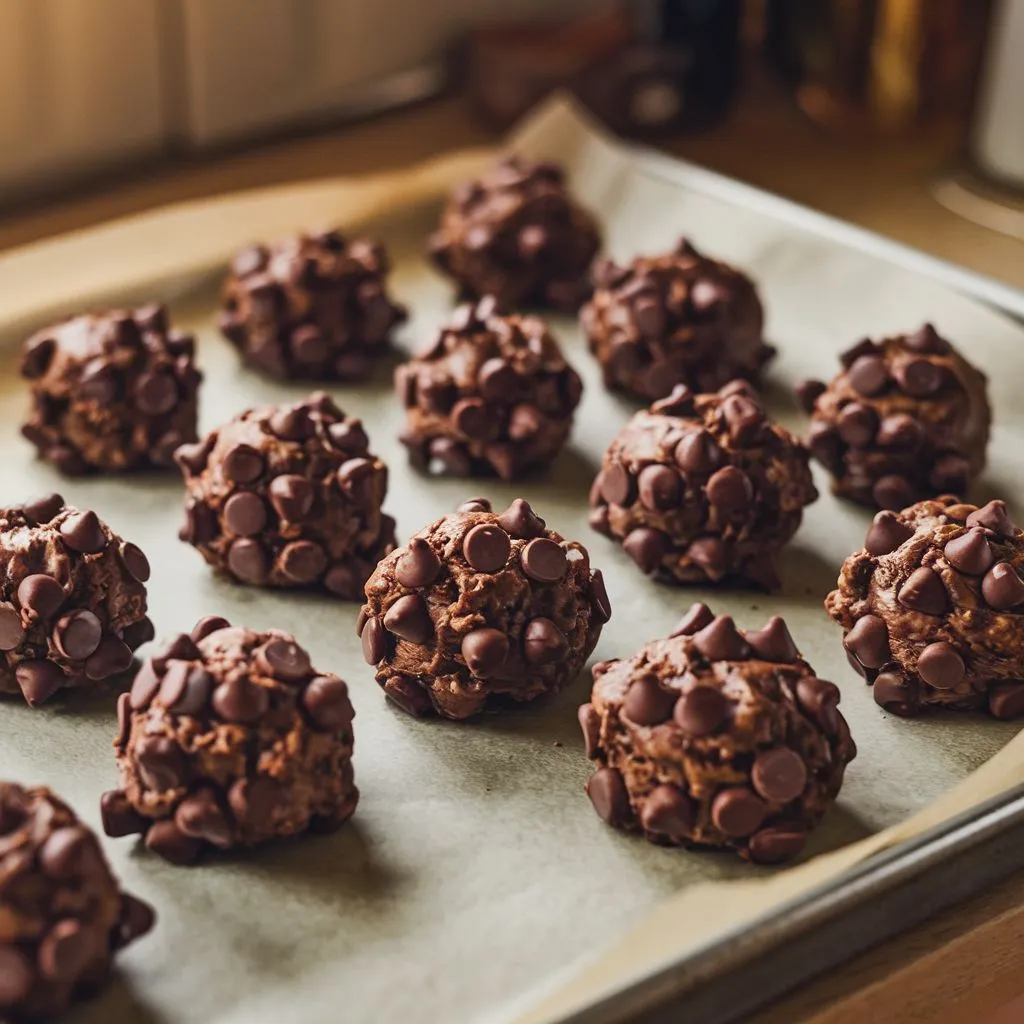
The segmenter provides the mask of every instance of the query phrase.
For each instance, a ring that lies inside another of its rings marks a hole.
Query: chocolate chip
[[[609,503],[622,507],[626,507],[632,504],[636,497],[636,485],[634,479],[622,463],[618,462],[611,462],[602,469],[600,488],[601,495]]]
[[[711,809],[711,818],[714,825],[725,835],[732,838],[741,838],[755,833],[764,820],[768,809],[761,799],[745,787],[733,787],[719,791],[712,802]]]
[[[21,616],[17,609],[8,604],[0,604],[0,650],[7,651],[13,650],[19,646],[25,637],[25,630],[22,625]]]
[[[144,583],[150,579],[151,569],[147,558],[138,546],[130,542],[124,542],[120,545],[119,552],[122,563],[135,580]]]
[[[93,935],[83,927],[79,921],[72,918],[66,918],[56,922],[40,942],[37,957],[38,968],[42,978],[60,985],[73,985],[87,965],[98,953]]]
[[[891,511],[883,511],[876,514],[867,534],[865,542],[865,549],[869,554],[877,557],[893,552],[907,540],[914,535],[914,530],[903,522]]]
[[[796,825],[780,825],[759,830],[749,839],[748,850],[751,859],[754,863],[767,865],[779,863],[797,855],[806,845],[806,833]]]
[[[880,617],[869,614],[860,617],[846,634],[843,641],[845,649],[856,657],[860,664],[869,669],[878,669],[891,659],[887,625]]]
[[[501,358],[492,358],[485,361],[479,371],[478,382],[481,394],[486,401],[493,402],[509,402],[513,399],[519,388],[520,380],[519,376],[511,365]]]
[[[674,720],[687,738],[698,738],[710,735],[723,725],[730,715],[731,705],[727,698],[717,689],[711,686],[696,686],[676,701],[673,714]]]
[[[360,633],[363,655],[368,665],[375,666],[383,659],[386,653],[386,634],[381,620],[374,615],[366,620]]]
[[[905,336],[904,342],[907,348],[913,351],[927,353],[946,354],[950,348],[949,344],[940,336],[932,324],[926,323],[916,331]]]
[[[520,498],[514,500],[507,510],[497,520],[497,524],[511,536],[518,538],[529,539],[543,535],[547,526],[544,520],[536,515],[529,503]]]
[[[153,640],[155,636],[155,632],[152,622],[147,615],[124,627],[122,631],[122,640],[134,651],[140,646]]]
[[[279,563],[281,571],[289,581],[300,584],[311,584],[321,577],[328,565],[328,556],[322,546],[312,541],[301,540],[288,543],[279,553]]]
[[[481,497],[469,499],[456,508],[456,512],[483,512],[488,513],[492,511],[492,506],[489,500]]]
[[[353,713],[346,684],[337,676],[318,676],[312,680],[303,692],[302,703],[315,729],[327,732],[337,732],[350,729]]]
[[[36,525],[41,525],[51,522],[65,507],[65,502],[61,495],[53,493],[26,503],[22,507],[22,511],[28,521]]]
[[[212,703],[213,709],[224,721],[243,724],[252,724],[259,721],[269,708],[270,698],[266,688],[241,677],[236,677],[220,684],[213,692]]]
[[[712,471],[722,461],[722,453],[716,442],[706,430],[701,429],[688,432],[677,444],[674,451],[674,458],[677,464],[685,473],[703,475]]]
[[[132,649],[121,639],[112,635],[104,636],[95,651],[87,660],[84,667],[87,678],[95,680],[107,679],[126,671],[131,667],[133,660]]]
[[[1012,683],[999,684],[991,686],[988,692],[988,705],[990,713],[998,719],[1007,720],[1019,717],[1024,713],[1024,682],[1017,681]]]
[[[728,616],[718,616],[694,636],[694,647],[710,661],[731,660],[740,660],[749,658],[751,651],[746,641],[736,628],[733,619]]]
[[[798,701],[803,710],[830,735],[836,735],[839,719],[838,706],[840,699],[840,690],[834,683],[811,676],[806,676],[797,681],[795,690]]]
[[[603,767],[597,770],[586,783],[585,790],[596,812],[602,820],[616,827],[625,827],[633,821],[633,814],[627,789],[620,773],[613,768]]]
[[[19,663],[15,668],[15,677],[26,701],[32,707],[37,707],[48,699],[67,682],[67,677],[57,665],[45,660],[28,660]]]
[[[427,541],[421,538],[413,538],[394,563],[395,578],[400,585],[409,588],[419,588],[429,586],[437,577],[441,569],[440,560]]]
[[[168,709],[180,715],[198,715],[206,710],[215,684],[212,676],[202,667],[179,661],[170,664],[160,687],[160,699]]]
[[[385,696],[404,712],[416,718],[422,718],[433,713],[433,707],[428,693],[416,678],[398,675],[393,675],[382,684]]]
[[[709,607],[701,602],[695,602],[677,624],[670,635],[672,637],[693,635],[698,632],[713,621],[714,616]]]
[[[991,566],[994,560],[994,555],[988,542],[984,528],[976,527],[948,542],[943,549],[943,554],[950,564],[961,572],[971,575],[983,575]]]
[[[27,379],[33,380],[43,376],[49,367],[57,348],[57,341],[51,337],[41,337],[37,336],[28,340],[24,346],[21,368],[21,374]]]
[[[971,467],[967,459],[957,453],[948,453],[939,457],[934,464],[929,475],[929,483],[936,491],[960,494],[965,492],[969,484],[971,476]]]
[[[885,672],[878,675],[873,685],[873,696],[877,704],[887,711],[902,716],[914,716],[920,711],[918,687],[914,681],[906,679],[898,672]]]
[[[678,698],[678,691],[664,688],[655,675],[645,675],[630,684],[623,705],[623,715],[629,720],[641,726],[653,726],[665,722],[671,717]]]
[[[918,421],[906,414],[898,413],[884,417],[881,422],[875,436],[876,443],[883,447],[907,451],[916,450],[924,440],[924,430]]]
[[[641,804],[640,815],[640,824],[646,832],[667,836],[675,840],[679,840],[688,837],[692,831],[697,818],[696,808],[691,798],[677,787],[670,784],[661,784],[651,790]]]
[[[267,425],[270,432],[275,436],[283,440],[296,441],[301,441],[313,435],[315,429],[313,421],[308,410],[300,405],[296,407],[280,407],[271,414]]]
[[[538,617],[529,621],[524,632],[524,659],[531,665],[542,665],[560,662],[565,658],[568,650],[568,643],[563,633],[553,621],[544,617]]]
[[[795,388],[795,396],[800,407],[808,414],[813,412],[818,398],[827,390],[827,386],[821,381],[810,379],[798,382]]]
[[[100,859],[96,841],[90,832],[82,825],[70,825],[55,829],[43,842],[38,854],[40,864],[45,874],[54,879],[67,880],[87,875],[93,870]]]
[[[161,681],[154,669],[151,661],[143,664],[133,681],[130,693],[130,699],[131,707],[136,710],[141,710],[147,707],[155,696],[161,685]]]
[[[651,412],[661,415],[680,417],[692,415],[694,410],[694,395],[690,388],[683,383],[675,384],[668,396],[657,400],[651,406]]]
[[[232,844],[232,828],[214,790],[207,786],[186,797],[178,806],[174,815],[174,822],[181,833],[192,839],[204,841],[220,848],[226,848]]]
[[[149,822],[135,810],[122,790],[106,791],[101,797],[100,804],[102,826],[107,836],[115,838],[144,833]]]
[[[147,788],[154,791],[163,791],[180,787],[184,783],[185,769],[183,753],[175,742],[164,736],[144,736],[135,747],[135,759],[138,766],[140,779]]]
[[[708,501],[720,512],[726,515],[731,515],[744,510],[753,502],[754,490],[750,478],[741,470],[733,466],[726,466],[712,474],[707,483],[706,490]]]
[[[841,449],[842,445],[838,433],[832,426],[821,420],[814,420],[810,425],[807,442],[807,446],[814,457],[833,473],[838,473],[842,465]]]
[[[999,611],[1006,611],[1024,603],[1024,585],[1013,566],[1006,562],[997,562],[985,575],[982,582],[982,594],[990,607]]]
[[[650,465],[643,469],[638,478],[638,487],[641,500],[645,507],[652,510],[669,510],[678,506],[682,492],[682,482],[677,472],[664,465]]]
[[[845,369],[849,369],[856,360],[862,356],[874,354],[878,351],[878,347],[868,338],[863,338],[849,348],[840,353],[839,359]]]
[[[593,618],[602,624],[608,622],[611,616],[611,606],[602,572],[596,569],[591,576],[590,596],[593,602]]]
[[[211,439],[208,438],[202,442],[183,444],[177,447],[173,454],[174,461],[188,474],[197,475],[203,471],[207,465],[212,445]]]
[[[472,569],[480,572],[493,573],[503,569],[508,560],[511,549],[511,543],[507,534],[495,524],[481,524],[472,528],[465,536],[462,547],[464,556]]]
[[[650,575],[655,572],[660,566],[669,546],[669,541],[665,534],[655,529],[644,527],[640,527],[631,531],[623,541],[623,548],[644,574]]]
[[[251,492],[242,491],[234,494],[224,503],[223,512],[224,520],[228,529],[239,536],[247,537],[260,533],[266,525],[268,519],[266,506],[259,496]]]
[[[962,658],[953,646],[945,641],[930,643],[921,653],[918,659],[917,670],[922,679],[934,687],[945,690],[955,688],[961,681],[967,671]]]
[[[480,678],[490,678],[496,676],[504,666],[509,652],[509,638],[499,630],[491,628],[481,628],[472,631],[464,636],[461,643],[461,652],[472,674]]]
[[[86,659],[97,649],[103,634],[102,624],[97,616],[89,609],[78,609],[60,618],[55,625],[53,631],[53,641],[62,655],[68,659],[77,661]]]
[[[368,452],[369,440],[360,420],[356,419],[347,419],[343,422],[330,424],[327,429],[327,434],[332,446],[340,451],[353,456],[363,456]]]
[[[243,484],[252,483],[260,477],[264,470],[264,459],[261,453],[251,446],[246,444],[236,444],[231,447],[224,456],[221,464],[225,475],[229,480],[237,484]]]
[[[180,866],[186,866],[195,862],[202,848],[202,841],[186,836],[170,818],[154,822],[146,833],[145,842],[147,849],[173,864]]]
[[[1001,500],[993,500],[968,515],[966,524],[969,528],[980,527],[990,530],[999,537],[1014,537],[1018,529],[1009,517],[1006,502]]]
[[[729,434],[734,443],[744,445],[754,440],[764,424],[764,412],[756,402],[742,395],[731,395],[723,400],[720,407],[722,415],[728,428]]]
[[[172,375],[163,371],[154,371],[139,375],[132,388],[132,396],[135,406],[143,413],[150,416],[159,416],[168,413],[177,405],[179,398],[177,383]]]
[[[701,569],[711,581],[717,581],[724,577],[727,567],[727,553],[724,543],[720,538],[713,536],[697,537],[686,550],[685,557]]]
[[[268,487],[268,496],[275,510],[282,519],[294,523],[304,521],[312,510],[315,498],[315,485],[304,477],[294,474],[284,474],[273,478]]]
[[[901,389],[909,395],[919,398],[929,397],[941,389],[945,376],[942,367],[926,358],[916,357],[897,363],[893,368],[893,374]]]
[[[380,479],[376,465],[373,461],[363,458],[355,458],[346,461],[337,471],[338,486],[345,495],[358,505],[366,507],[379,505],[380,497],[378,490]]]
[[[128,742],[131,730],[131,703],[129,693],[121,693],[118,697],[116,706],[118,726],[118,733],[115,739],[115,746],[118,752],[122,752]]]
[[[786,747],[778,747],[761,753],[756,757],[751,770],[751,778],[754,788],[764,799],[776,803],[785,804],[799,796],[803,792],[808,777],[807,766],[796,752]]]
[[[948,599],[942,579],[932,569],[925,567],[919,567],[908,578],[897,591],[897,601],[906,608],[928,615],[937,616],[944,614],[948,606]]]
[[[876,504],[883,509],[900,510],[905,508],[915,501],[915,490],[912,484],[905,478],[897,474],[887,474],[875,481],[872,490],[872,497]]]
[[[849,382],[854,389],[863,396],[870,397],[878,394],[885,389],[889,379],[888,370],[884,359],[876,355],[864,355],[859,357],[852,363],[847,372]]]
[[[412,644],[427,644],[434,635],[434,627],[426,604],[420,596],[415,594],[409,594],[401,597],[388,608],[384,615],[383,624],[389,632]]]
[[[267,642],[257,653],[257,659],[261,666],[279,680],[288,683],[298,684],[307,679],[314,673],[308,652],[294,641],[282,638],[274,638]]]
[[[156,919],[156,913],[150,905],[128,893],[122,893],[120,914],[116,934],[111,938],[112,948],[121,949],[152,930]]]
[[[600,748],[601,717],[590,702],[579,707],[577,715],[584,739],[586,756],[591,759],[595,758]]]
[[[198,621],[191,631],[190,638],[196,644],[207,637],[220,630],[230,628],[230,623],[225,618],[217,616],[206,616]]]
[[[183,633],[179,633],[162,646],[158,652],[151,657],[151,663],[157,675],[161,675],[166,671],[168,663],[173,660],[193,660],[201,658],[201,653],[190,635]]]
[[[234,541],[228,551],[227,564],[228,569],[241,581],[253,585],[260,585],[265,581],[268,574],[268,560],[266,552],[259,542],[250,538],[242,538]]]
[[[778,616],[773,616],[761,630],[746,632],[746,640],[757,656],[769,662],[793,662],[799,659],[799,653],[784,620]]]
[[[854,402],[848,404],[839,412],[836,422],[836,428],[840,436],[845,443],[853,447],[862,448],[869,446],[874,439],[879,423],[878,416],[872,408],[861,403]]]
[[[60,535],[65,546],[72,551],[84,554],[94,554],[103,551],[107,543],[107,539],[99,520],[93,511],[74,513],[60,525]]]
[[[556,542],[544,537],[538,537],[528,542],[523,548],[520,554],[520,560],[525,574],[533,580],[544,583],[555,583],[563,578],[568,568],[568,562],[565,550]]]
[[[97,358],[92,360],[83,367],[78,387],[78,395],[102,405],[109,403],[118,395],[118,383],[112,367],[104,358]]]

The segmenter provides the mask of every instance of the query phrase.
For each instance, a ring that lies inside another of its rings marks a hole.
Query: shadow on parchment
[[[106,983],[95,995],[88,997],[60,1018],[68,1024],[140,1024],[160,1024],[167,1019],[154,1008],[147,1005],[140,999],[127,978],[115,970]]]

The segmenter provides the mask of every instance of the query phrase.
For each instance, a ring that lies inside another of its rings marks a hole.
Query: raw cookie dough
[[[367,663],[375,667],[376,680],[393,703],[414,716],[436,715],[463,720],[480,712],[526,702],[562,689],[580,672],[611,612],[601,571],[592,571],[586,549],[550,530],[521,498],[498,516],[485,499],[472,499],[427,527],[381,562],[365,587],[367,600],[357,625]]]
[[[714,394],[695,395],[679,384],[670,396],[637,413],[610,444],[590,495],[591,527],[620,543],[642,571],[662,581],[701,584],[737,579],[768,590],[777,589],[776,556],[800,526],[803,507],[816,500],[807,451],[797,439],[767,418],[755,391],[744,381],[733,381]]]
[[[996,718],[1011,719],[1024,713],[1024,533],[1010,520],[1005,502],[996,499],[979,508],[949,495],[916,504],[900,512],[884,511],[876,515],[862,550],[850,556],[843,565],[837,587],[826,599],[826,609],[844,629],[844,644],[851,666],[871,684],[876,702],[887,711],[910,717],[935,704],[958,709],[987,708]]]
[[[885,338],[876,343],[866,338],[841,355],[843,370],[829,385],[809,380],[798,386],[798,398],[812,417],[807,442],[812,454],[833,475],[832,489],[837,495],[872,507],[899,510],[921,499],[952,492],[963,497],[985,464],[991,417],[985,375],[970,364],[928,323],[913,333]]]
[[[346,416],[325,393],[317,393],[299,404],[250,408],[211,433],[200,443],[183,447],[175,454],[186,483],[186,520],[178,536],[198,549],[211,566],[238,582],[260,586],[322,590],[347,600],[361,600],[363,585],[379,559],[393,549],[395,521],[380,509],[387,490],[387,466],[368,450],[369,442],[360,420]]]
[[[207,850],[240,847],[310,831],[332,831],[352,816],[359,798],[352,771],[353,713],[346,684],[336,676],[315,671],[306,652],[288,633],[234,628],[221,618],[202,619],[190,634],[180,634],[143,665],[130,691],[118,701],[119,730],[115,745],[120,787],[103,795],[101,806],[104,829],[109,836],[143,835],[147,848],[174,864],[192,864]]]
[[[436,469],[455,476],[499,476],[508,482],[551,462],[567,440],[582,393],[582,381],[566,360],[544,321],[534,316],[500,316],[492,299],[488,298],[459,308],[429,347],[395,371],[396,389],[406,411],[406,427],[401,439],[409,451],[412,463],[422,470]]]
[[[81,511],[65,504],[56,493],[24,505],[0,510],[0,693],[19,694],[35,708],[63,688],[100,688],[102,682],[131,668],[134,650],[154,637],[153,627],[147,615],[146,582],[151,574],[148,560],[139,547],[120,538],[91,511]]]
[[[705,605],[695,603],[669,639],[651,641],[630,658],[595,665],[591,702],[580,707],[579,716],[588,756],[598,768],[585,787],[596,811],[607,823],[664,845],[730,849],[756,863],[775,863],[796,855],[839,792],[846,766],[857,753],[846,723],[837,709],[840,693],[834,684],[818,678],[799,653],[782,619],[774,616],[762,630],[740,632],[728,616],[715,617]]]

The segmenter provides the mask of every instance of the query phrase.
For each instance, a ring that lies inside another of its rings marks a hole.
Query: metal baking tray
[[[436,219],[442,192],[483,159],[480,153],[442,158],[426,167],[365,182],[321,182],[185,205],[0,257],[0,279],[14,285],[0,304],[0,418],[9,425],[0,449],[8,501],[55,487],[143,546],[152,561],[151,612],[160,634],[175,632],[205,614],[294,631],[319,665],[347,677],[357,712],[355,768],[363,799],[352,823],[335,836],[284,842],[187,871],[160,863],[127,840],[104,844],[125,886],[155,903],[161,916],[157,931],[124,954],[118,980],[71,1020],[223,1024],[242,1022],[549,1020],[608,1021],[646,1015],[697,1022],[730,1021],[808,977],[1021,864],[1024,795],[1006,792],[1024,773],[1006,752],[976,774],[1018,732],[1015,724],[949,713],[906,722],[882,714],[844,661],[839,632],[820,608],[844,555],[860,545],[870,516],[823,495],[781,562],[781,594],[663,588],[642,578],[620,550],[586,528],[586,492],[604,447],[634,407],[606,393],[573,321],[551,320],[587,387],[572,441],[549,474],[521,485],[424,479],[406,468],[387,366],[366,386],[329,389],[347,411],[360,416],[392,472],[388,501],[403,538],[468,496],[484,492],[499,505],[522,493],[561,533],[584,541],[610,584],[614,613],[594,657],[623,656],[646,639],[665,634],[692,600],[703,599],[750,627],[783,613],[809,662],[843,688],[843,707],[860,749],[842,793],[795,872],[760,870],[728,856],[662,849],[604,827],[581,792],[588,771],[574,713],[589,691],[585,676],[552,702],[474,724],[412,721],[385,704],[358,652],[355,607],[324,598],[236,587],[212,576],[197,554],[176,541],[182,488],[175,478],[59,480],[15,435],[26,397],[14,370],[19,337],[48,316],[112,302],[166,297],[178,325],[196,330],[206,382],[200,407],[203,430],[252,404],[298,398],[310,388],[264,380],[244,369],[212,325],[217,283],[231,250],[248,240],[331,222],[365,229],[386,241],[394,260],[393,290],[413,311],[398,346],[412,349],[451,309],[452,289],[423,259],[423,241]],[[1024,509],[1013,449],[1024,437],[1015,359],[1024,331],[1000,310],[1020,315],[1024,302],[1012,291],[704,171],[608,140],[560,100],[536,115],[512,140],[515,148],[564,161],[577,192],[605,221],[608,250],[620,258],[669,246],[685,231],[704,249],[746,267],[760,281],[779,354],[766,395],[772,414],[795,428],[802,424],[788,391],[798,377],[829,375],[837,352],[859,336],[933,320],[991,375],[997,424],[984,483]],[[76,697],[34,712],[10,700],[0,705],[0,775],[53,785],[94,825],[99,794],[113,784],[113,699]],[[659,957],[616,960],[616,946],[676,899],[731,879],[760,887],[756,912],[746,913],[748,889],[724,886],[721,921],[678,920],[690,942]],[[822,882],[792,883],[845,858]],[[889,835],[887,849],[866,860],[874,838]],[[927,828],[914,814],[935,808]]]

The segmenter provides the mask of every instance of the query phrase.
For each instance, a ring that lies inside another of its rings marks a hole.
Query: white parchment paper
[[[199,333],[203,430],[253,404],[298,398],[309,389],[265,380],[244,369],[212,325],[217,292],[210,282],[237,244],[303,227],[357,224],[386,241],[395,263],[393,290],[413,311],[398,344],[410,349],[451,311],[452,289],[423,259],[423,241],[436,220],[441,192],[481,162],[474,153],[438,159],[422,169],[359,182],[322,182],[178,207],[0,257],[0,328],[5,326],[0,391],[4,501],[56,488],[76,504],[95,508],[116,530],[145,548],[153,565],[150,611],[161,635],[189,628],[200,615],[219,613],[239,624],[290,629],[312,652],[315,664],[347,678],[357,712],[355,767],[362,798],[354,820],[337,835],[286,842],[183,870],[162,863],[125,839],[104,845],[125,886],[157,905],[159,927],[122,956],[120,976],[72,1021],[189,1024],[458,1021],[502,1017],[531,1005],[530,991],[546,992],[528,1019],[549,1020],[659,961],[708,941],[711,915],[685,912],[684,899],[714,900],[716,920],[736,923],[829,876],[893,839],[922,821],[907,818],[941,798],[928,820],[978,799],[1022,779],[1016,745],[974,782],[962,781],[1015,736],[1017,725],[946,713],[906,722],[883,714],[845,662],[839,634],[821,608],[844,557],[861,544],[870,515],[823,495],[781,561],[781,595],[666,588],[643,579],[621,551],[586,526],[586,494],[602,452],[634,407],[605,393],[575,323],[560,317],[551,322],[587,386],[572,441],[548,475],[520,486],[425,479],[407,469],[387,366],[366,386],[330,389],[344,409],[363,418],[373,445],[392,467],[388,507],[403,538],[470,495],[486,494],[499,506],[522,494],[560,533],[585,541],[607,578],[614,611],[594,658],[626,655],[646,639],[664,635],[693,600],[703,599],[749,628],[781,613],[810,663],[843,689],[842,707],[860,749],[836,807],[809,845],[807,866],[774,874],[726,856],[661,849],[603,826],[581,791],[589,771],[574,716],[589,690],[586,676],[551,703],[472,724],[413,721],[386,705],[360,655],[353,629],[358,608],[326,599],[237,587],[212,576],[198,555],[176,539],[183,495],[177,478],[63,480],[37,461],[15,431],[25,406],[25,385],[16,375],[15,341],[44,314],[146,295],[175,297],[174,322]],[[834,373],[837,352],[865,334],[910,329],[929,318],[990,376],[996,426],[980,497],[1003,495],[1024,515],[1024,489],[1017,466],[1023,434],[1021,329],[973,300],[767,215],[670,183],[591,130],[566,105],[554,104],[521,130],[516,147],[565,162],[577,194],[603,221],[608,252],[620,258],[671,247],[684,232],[709,253],[742,265],[758,280],[768,312],[768,334],[781,350],[770,372],[766,398],[773,414],[795,429],[803,424],[788,393],[797,379]],[[78,698],[33,711],[11,700],[0,705],[0,777],[52,785],[98,828],[98,795],[113,784],[113,700]],[[553,977],[576,980],[552,997]]]

